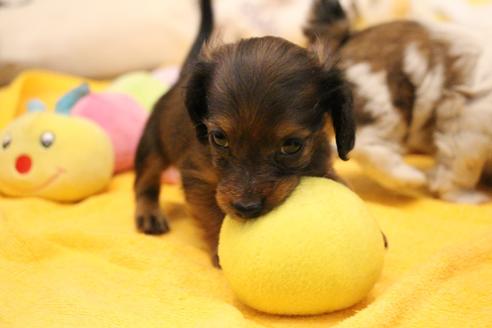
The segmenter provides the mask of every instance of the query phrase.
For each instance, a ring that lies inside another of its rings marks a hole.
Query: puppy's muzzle
[[[264,206],[263,205],[263,200],[259,199],[256,200],[240,201],[233,202],[232,205],[237,215],[242,218],[247,219],[252,219],[258,217],[262,212]]]

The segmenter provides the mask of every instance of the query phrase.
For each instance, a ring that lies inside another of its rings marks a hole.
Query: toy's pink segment
[[[161,176],[161,181],[162,183],[171,184],[179,184],[181,180],[180,173],[175,167],[170,167],[163,172]]]
[[[17,158],[16,162],[15,167],[16,165],[16,170],[21,174],[27,174],[30,170],[32,165],[32,161],[30,157],[27,155],[21,155]]]
[[[93,93],[78,101],[71,111],[72,115],[78,116],[86,118],[99,125],[109,136],[112,142],[115,153],[115,172],[120,172],[132,168],[136,149],[148,115],[146,111],[137,104],[133,99],[126,95],[113,93],[103,93],[99,94]]]

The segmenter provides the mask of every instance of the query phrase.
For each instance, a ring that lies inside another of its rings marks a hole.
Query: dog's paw
[[[447,201],[456,203],[471,204],[481,204],[490,201],[490,197],[486,194],[479,191],[473,190],[459,190],[461,191],[456,191],[444,193],[445,194],[440,195],[440,198]]]
[[[160,235],[166,233],[170,230],[166,219],[164,215],[158,211],[153,211],[148,213],[137,213],[136,218],[136,226],[137,230],[146,234],[153,235]]]
[[[411,188],[420,188],[426,186],[427,182],[427,178],[425,174],[421,171],[413,167],[404,165],[399,165],[401,166],[396,167],[394,171],[391,172],[391,176],[400,184],[398,185]]]
[[[392,170],[378,173],[373,175],[380,184],[388,189],[396,191],[401,194],[413,195],[419,190],[427,186],[427,178],[425,174],[419,170],[410,166],[404,165],[398,165],[400,166],[395,166]]]

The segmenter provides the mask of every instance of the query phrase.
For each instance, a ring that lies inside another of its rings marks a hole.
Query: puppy
[[[162,234],[169,230],[166,219],[159,209],[160,172],[171,165],[177,166],[181,173],[186,200],[192,215],[202,226],[215,259],[219,228],[225,214],[245,219],[253,219],[270,211],[283,202],[296,186],[302,176],[315,176],[338,180],[331,163],[329,143],[324,129],[326,113],[331,115],[340,157],[345,160],[354,143],[355,127],[351,109],[351,94],[338,70],[323,66],[305,49],[279,38],[271,37],[247,39],[231,44],[200,50],[212,31],[213,20],[210,1],[201,0],[201,29],[183,67],[182,74],[174,87],[158,101],[145,129],[137,151],[135,191],[136,199],[136,228],[145,234]]]
[[[358,161],[368,174],[383,186],[399,192],[412,192],[422,187],[428,188],[442,199],[455,202],[478,203],[486,201],[488,197],[475,189],[483,173],[492,169],[492,54],[489,40],[484,36],[484,41],[467,31],[450,26],[434,25],[412,21],[397,21],[379,25],[357,32],[350,30],[350,24],[343,9],[337,0],[316,0],[304,32],[313,48],[319,42],[332,57],[338,57],[337,67],[344,72],[353,89],[354,97],[354,110],[357,126],[357,141],[351,157]],[[435,165],[428,175],[405,163],[402,156],[410,152],[422,152],[435,156]]]

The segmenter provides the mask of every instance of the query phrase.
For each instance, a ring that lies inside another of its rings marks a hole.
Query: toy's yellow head
[[[383,265],[384,249],[384,241],[382,233],[361,199],[347,188],[331,180],[319,178],[303,178],[300,184],[284,204],[262,217],[248,221],[226,217],[221,230],[219,248],[219,259],[225,276],[239,299],[254,308],[268,313],[297,315],[316,314],[338,310],[351,306],[365,297],[379,277]]]
[[[110,141],[104,132],[96,125],[84,119],[44,112],[28,113],[17,119],[0,132],[0,192],[10,196],[37,196],[60,201],[72,201],[81,199],[99,191],[106,186],[113,172],[114,155]]]

